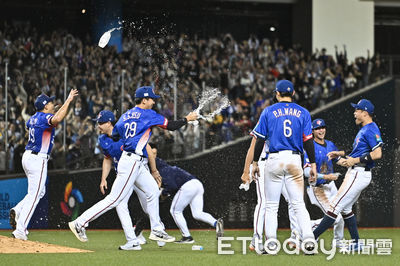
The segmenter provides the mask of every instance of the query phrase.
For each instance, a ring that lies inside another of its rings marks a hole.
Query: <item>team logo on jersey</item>
[[[383,140],[381,138],[377,133],[376,136],[375,136],[377,141],[380,142]]]
[[[81,192],[77,189],[73,189],[72,182],[71,180],[66,186],[65,188],[64,197],[64,201],[60,201],[60,206],[63,213],[64,214],[68,216],[73,220],[74,220],[78,217],[80,204],[83,203],[83,197]]]

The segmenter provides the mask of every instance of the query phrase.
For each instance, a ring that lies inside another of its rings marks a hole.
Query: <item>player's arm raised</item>
[[[68,108],[73,99],[78,95],[78,90],[76,89],[72,89],[70,92],[68,97],[64,103],[61,107],[55,114],[51,119],[51,121],[50,121],[52,125],[56,125],[62,121],[65,117],[67,114]]]
[[[190,112],[185,118],[177,120],[171,121],[169,121],[167,126],[166,129],[172,131],[179,129],[185,125],[190,121],[194,121],[198,119],[198,114],[195,112]]]
[[[103,160],[102,169],[102,174],[100,186],[100,190],[103,195],[105,194],[105,189],[108,189],[107,184],[107,178],[112,167],[112,159],[111,157],[107,157],[105,156]]]

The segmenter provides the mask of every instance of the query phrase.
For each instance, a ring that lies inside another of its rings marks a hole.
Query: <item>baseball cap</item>
[[[286,92],[293,93],[294,89],[293,83],[288,80],[281,80],[276,83],[276,87],[275,91],[278,91],[283,93]]]
[[[115,117],[113,113],[112,112],[107,110],[100,111],[96,119],[94,119],[95,121],[99,123],[103,123],[108,122],[108,121],[113,122],[115,121]]]
[[[37,111],[39,111],[43,110],[46,104],[50,102],[54,101],[55,97],[55,96],[50,97],[44,94],[40,94],[35,101],[34,105]]]
[[[374,106],[369,100],[365,99],[361,99],[357,104],[351,103],[351,106],[357,109],[361,110],[366,111],[370,114],[373,114],[374,112]]]
[[[312,123],[312,128],[313,130],[316,129],[324,127],[326,127],[325,121],[322,119],[318,119],[320,118],[313,120]]]
[[[135,93],[135,98],[160,98],[160,96],[155,94],[154,91],[153,87],[149,86],[145,86],[138,88]]]

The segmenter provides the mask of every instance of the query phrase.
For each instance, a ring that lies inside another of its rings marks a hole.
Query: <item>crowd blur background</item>
[[[239,24],[245,23],[253,13],[260,17],[260,5],[231,4],[228,12],[219,15],[214,1],[213,9],[202,8],[201,12],[215,19],[210,23],[214,30],[205,30],[194,26],[199,17],[189,15],[197,6],[191,5],[183,23],[177,18],[181,17],[179,8],[153,15],[153,6],[140,6],[149,13],[139,15],[141,19],[133,19],[131,15],[124,14],[117,19],[123,27],[120,46],[108,46],[103,49],[97,46],[98,35],[90,33],[93,17],[88,19],[91,5],[83,6],[85,1],[73,1],[74,11],[59,17],[57,7],[46,9],[41,18],[23,17],[19,12],[11,18],[5,14],[0,20],[0,172],[22,172],[21,158],[27,141],[25,123],[35,112],[33,104],[37,96],[42,93],[56,97],[57,104],[62,105],[64,98],[64,87],[79,89],[79,97],[71,106],[65,121],[66,125],[64,146],[64,123],[57,125],[53,151],[49,163],[49,169],[80,169],[100,166],[102,157],[97,140],[99,133],[93,120],[102,109],[112,110],[118,118],[124,110],[134,107],[134,92],[138,87],[146,85],[154,86],[161,99],[157,100],[155,110],[172,120],[175,112],[180,118],[196,108],[202,92],[210,88],[217,88],[230,99],[230,106],[210,120],[200,120],[199,125],[189,124],[176,133],[154,128],[151,141],[157,144],[160,157],[166,159],[182,158],[247,135],[255,125],[263,109],[273,103],[275,83],[281,79],[292,80],[296,89],[295,101],[310,110],[315,109],[382,79],[390,74],[392,66],[388,64],[387,49],[384,45],[377,45],[375,51],[362,51],[353,59],[348,59],[346,47],[338,35],[335,50],[328,52],[324,47],[310,51],[287,36],[286,29],[291,29],[280,15],[287,12],[288,5],[267,3],[262,5],[267,13],[274,9],[274,15],[262,28],[248,26],[241,29],[230,29],[224,20],[235,16],[245,5],[247,12],[237,18]],[[8,75],[7,79],[8,95],[8,123],[5,122],[5,94],[6,64]],[[30,7],[23,1],[15,6],[6,1],[10,10],[26,10]],[[378,18],[391,13],[389,9],[381,8],[376,11]],[[211,113],[218,106],[209,104],[202,112]],[[174,110],[174,86],[177,92],[177,108]],[[388,31],[381,28],[382,36]],[[128,2],[122,1],[123,7]],[[163,3],[155,1],[158,6]]]

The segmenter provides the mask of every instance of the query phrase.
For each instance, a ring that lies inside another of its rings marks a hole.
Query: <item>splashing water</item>
[[[199,107],[194,110],[198,115],[199,119],[209,120],[213,119],[215,115],[219,114],[223,109],[227,108],[230,104],[229,100],[226,96],[222,96],[221,92],[216,88],[210,88],[212,89],[207,89],[203,91],[201,96],[199,100]],[[216,109],[210,113],[201,115],[200,112],[202,109],[210,104],[214,104],[213,105]],[[197,125],[199,121],[195,121],[194,125]]]

